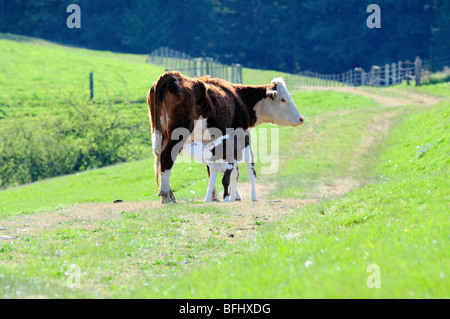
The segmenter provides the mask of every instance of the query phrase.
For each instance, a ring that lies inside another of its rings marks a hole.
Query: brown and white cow
[[[295,105],[282,78],[276,78],[269,85],[253,86],[233,84],[223,80],[210,78],[206,76],[199,79],[186,77],[178,72],[165,72],[152,86],[147,95],[147,100],[152,131],[152,143],[155,160],[154,166],[157,184],[159,186],[158,176],[161,176],[161,187],[159,195],[163,203],[176,202],[169,181],[174,162],[186,141],[190,138],[196,124],[201,123],[202,128],[207,130],[214,129],[220,133],[212,134],[211,138],[213,139],[226,134],[226,129],[230,128],[247,130],[263,123],[270,123],[285,126],[294,126],[301,125],[304,120]],[[252,187],[252,200],[256,200],[254,165],[249,144],[245,146],[249,154],[246,158],[246,162]],[[180,135],[180,129],[187,133]]]

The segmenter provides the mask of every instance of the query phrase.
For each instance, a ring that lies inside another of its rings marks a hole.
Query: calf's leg
[[[218,202],[219,200],[217,195],[217,191],[215,185],[214,186],[212,192],[212,198],[211,200],[215,202]],[[206,165],[207,171],[208,173],[208,177],[210,177],[210,169],[208,165]]]
[[[222,183],[224,190],[224,202],[229,202],[230,200],[229,188],[230,182],[230,177],[233,170],[234,169],[229,169],[231,170],[226,170],[222,179]]]
[[[236,201],[237,199],[237,184],[239,173],[237,164],[235,164],[233,170],[231,171],[230,180],[231,187],[230,196],[230,200],[232,201]]]
[[[218,172],[216,170],[210,169],[210,173],[208,187],[207,193],[204,202],[206,202],[206,203],[211,201],[212,197],[213,188],[214,188]]]

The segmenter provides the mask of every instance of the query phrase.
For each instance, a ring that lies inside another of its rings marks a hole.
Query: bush
[[[118,105],[110,106],[99,105],[87,100],[75,102],[72,100],[67,102],[67,107],[64,113],[43,119],[18,119],[3,123],[0,130],[0,188],[32,182],[45,178],[82,171],[87,169],[101,167],[132,159],[142,155],[145,148],[149,146],[147,139],[148,121],[132,121],[126,118]]]
[[[443,71],[426,75],[422,82],[420,83],[423,85],[429,85],[450,82],[450,68],[446,67],[443,70]]]

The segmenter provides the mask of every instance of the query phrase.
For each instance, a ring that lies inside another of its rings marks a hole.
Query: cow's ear
[[[267,97],[272,98],[270,99],[274,100],[277,94],[277,91],[273,90],[270,90],[266,92]]]

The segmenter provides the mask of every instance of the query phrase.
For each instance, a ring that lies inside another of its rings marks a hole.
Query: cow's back
[[[226,128],[239,128],[248,129],[251,125],[250,116],[246,105],[239,93],[240,85],[236,85],[222,79],[210,78],[208,75],[200,78],[206,85],[208,94],[211,101],[212,107],[215,112],[208,120],[208,127],[218,127],[225,135],[226,131]]]

